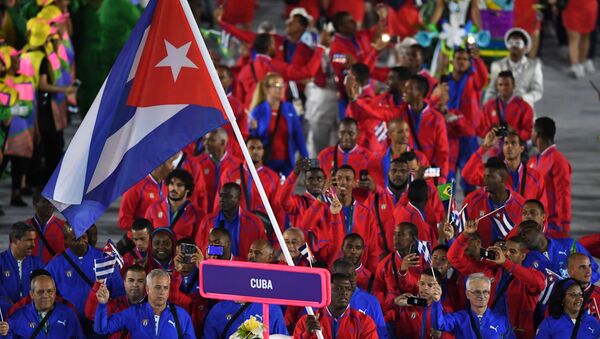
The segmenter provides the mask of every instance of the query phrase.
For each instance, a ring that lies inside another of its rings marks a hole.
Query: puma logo
[[[172,320],[167,321],[174,326],[175,328],[176,326],[175,322],[172,321]]]
[[[497,333],[497,332],[499,325],[495,326],[495,327],[490,325],[489,327],[492,329]]]
[[[60,321],[62,320],[58,320],[56,321],[64,326],[66,326],[66,320]]]
[[[567,256],[567,255],[566,251],[558,251],[558,254],[561,254]]]
[[[587,328],[591,331],[592,335],[595,331],[596,330],[590,327]]]

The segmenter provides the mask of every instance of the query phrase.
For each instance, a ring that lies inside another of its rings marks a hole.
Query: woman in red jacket
[[[562,13],[563,24],[568,34],[569,59],[570,59],[572,75],[576,78],[582,78],[585,74],[586,70],[591,73],[593,66],[592,61],[587,59],[590,43],[590,33],[595,29],[598,11],[598,1],[582,0],[568,0],[565,8]]]

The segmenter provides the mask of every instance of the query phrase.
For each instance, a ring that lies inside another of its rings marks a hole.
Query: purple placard
[[[480,12],[482,25],[484,30],[490,31],[492,38],[501,38],[503,39],[506,32],[513,27],[514,17],[513,11],[497,10],[481,10]]]
[[[302,306],[322,307],[328,304],[330,296],[329,285],[329,273],[322,269],[253,263],[245,262],[232,262],[217,260],[208,260],[201,263],[200,270],[200,292],[203,297],[219,299],[236,300],[274,304]]]

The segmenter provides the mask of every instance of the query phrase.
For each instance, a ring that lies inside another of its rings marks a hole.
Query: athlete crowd
[[[0,335],[9,338],[232,338],[252,316],[262,322],[261,304],[205,299],[199,293],[198,263],[206,259],[287,264],[273,227],[279,227],[295,266],[327,268],[331,273],[331,303],[310,317],[302,307],[270,305],[270,333],[315,339],[317,329],[327,338],[600,338],[600,289],[594,285],[600,278],[595,258],[600,257],[600,234],[589,234],[578,241],[571,238],[571,166],[554,141],[561,127],[534,106],[544,95],[541,53],[553,53],[541,45],[542,23],[536,0],[516,0],[514,25],[504,36],[505,57],[485,58],[471,33],[464,35],[462,45],[451,48],[444,41],[441,54],[414,38],[420,30],[432,32],[444,24],[486,27],[484,12],[491,1],[461,0],[430,1],[432,13],[425,19],[420,1],[313,0],[286,1],[285,34],[276,34],[273,23],[265,22],[252,32],[256,1],[221,1],[211,14],[199,2],[190,4],[202,26],[207,15],[222,35],[236,38],[227,57],[215,44],[208,44],[218,75],[276,219],[272,224],[230,124],[197,138],[123,194],[119,207],[118,224],[124,235],[115,243],[124,260],[108,277],[100,278],[94,264],[113,248],[99,243],[95,224],[80,238],[46,198],[33,189],[33,217],[11,225],[9,249],[0,254]],[[29,188],[47,181],[65,149],[63,131],[69,120],[69,109],[76,110],[77,82],[68,3],[62,0],[36,0],[32,17],[26,21],[27,43],[18,52],[10,38],[0,48],[0,110],[2,171],[10,163],[12,185],[11,206],[25,206]],[[572,0],[547,2],[545,13],[566,33],[572,77],[595,72],[593,62],[598,7],[596,0]],[[17,7],[12,1],[2,11]]]

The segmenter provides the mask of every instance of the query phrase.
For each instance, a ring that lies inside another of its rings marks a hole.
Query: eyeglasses
[[[271,87],[277,88],[281,88],[279,89],[283,88],[283,83],[272,83],[268,84],[269,88],[273,88]]]
[[[467,291],[477,296],[488,296],[490,293],[490,291],[488,290],[469,290]]]
[[[523,40],[519,39],[509,39],[507,43],[508,47],[515,47],[521,49],[525,47],[525,43]]]

